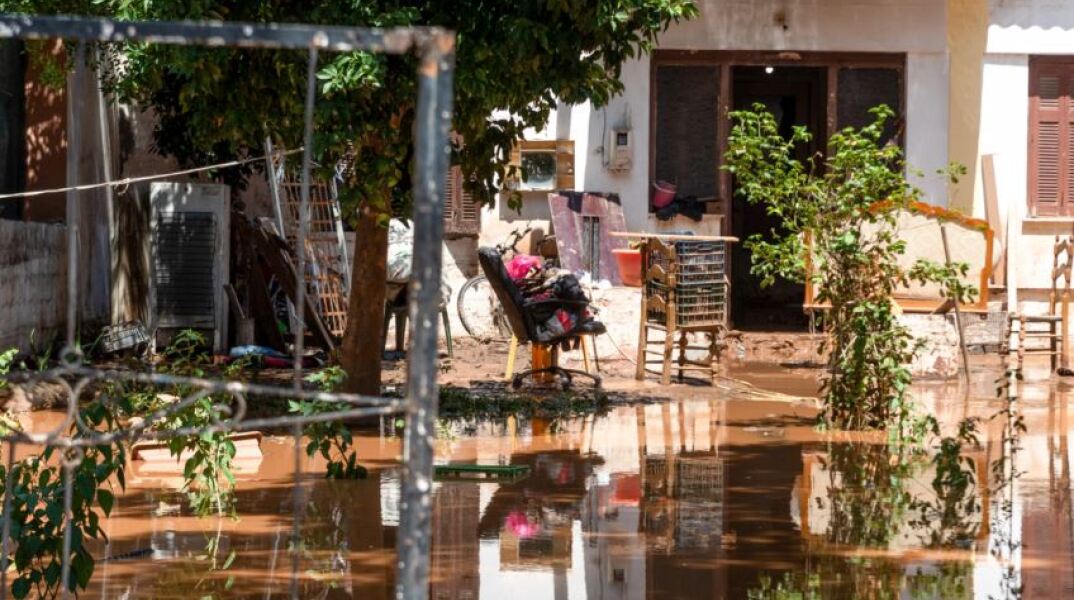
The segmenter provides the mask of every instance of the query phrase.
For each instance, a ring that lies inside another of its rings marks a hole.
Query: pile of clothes
[[[576,330],[595,333],[603,332],[603,327],[593,317],[588,308],[589,300],[577,276],[567,270],[552,266],[543,262],[540,257],[519,254],[506,263],[507,272],[522,294],[524,307],[533,317],[537,327],[537,338],[543,340],[557,339]]]
[[[697,222],[701,221],[706,211],[706,203],[698,199],[698,197],[693,195],[687,196],[678,196],[669,204],[655,211],[655,217],[663,221],[667,221],[680,214]]]

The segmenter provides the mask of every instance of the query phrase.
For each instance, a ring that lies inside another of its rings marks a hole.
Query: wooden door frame
[[[649,81],[649,172],[646,198],[648,207],[648,195],[655,177],[657,103],[656,70],[663,66],[710,66],[718,68],[719,78],[714,84],[718,86],[717,109],[717,155],[720,162],[726,153],[731,125],[729,115],[734,92],[732,66],[810,67],[827,69],[827,90],[825,139],[838,130],[838,70],[845,68],[885,68],[898,70],[900,77],[900,103],[896,111],[905,117],[907,92],[906,53],[878,53],[856,52],[701,50],[655,49],[651,55]],[[730,231],[733,225],[730,220],[732,194],[730,173],[721,170],[716,164],[718,204],[724,217],[724,231]]]

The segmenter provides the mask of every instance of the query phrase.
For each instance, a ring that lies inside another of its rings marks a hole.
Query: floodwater
[[[561,421],[540,419],[445,423],[436,451],[438,462],[527,465],[528,476],[502,481],[438,481],[433,489],[432,599],[811,598],[1074,598],[1074,524],[1071,477],[1074,387],[1031,377],[1017,388],[1017,410],[1028,430],[1015,441],[1003,442],[1014,417],[1005,414],[981,424],[981,446],[964,454],[975,481],[961,494],[939,495],[932,486],[935,465],[895,455],[877,436],[827,435],[811,427],[815,411],[805,401],[702,387],[675,388],[670,401],[612,408],[605,414]],[[288,597],[291,571],[292,447],[288,438],[265,438],[262,457],[241,461],[237,496],[239,520],[192,517],[173,470],[135,464],[128,472],[128,487],[106,525],[111,542],[94,553],[112,558],[98,562],[87,597],[129,598]],[[394,582],[394,548],[399,523],[398,435],[360,434],[357,451],[371,472],[365,481],[331,482],[314,473],[321,465],[307,464],[299,587],[302,598],[391,598]],[[995,368],[978,367],[970,394],[957,384],[916,386],[915,395],[948,429],[965,416],[990,417],[1006,404],[994,397]],[[760,389],[768,382],[786,392],[812,387],[811,373],[778,380],[754,372],[751,382]],[[218,548],[215,561],[204,553],[209,540]]]

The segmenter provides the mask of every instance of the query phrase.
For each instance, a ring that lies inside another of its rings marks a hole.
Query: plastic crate
[[[727,247],[725,242],[702,242],[680,241],[673,244],[676,259],[672,260],[660,252],[654,251],[650,253],[649,263],[663,267],[670,274],[674,274],[678,285],[684,286],[701,285],[724,282],[727,270]]]
[[[100,343],[103,352],[108,354],[128,350],[141,351],[148,345],[149,337],[144,325],[139,321],[131,321],[120,324],[106,327],[102,330]]]
[[[705,284],[679,285],[673,290],[658,283],[650,282],[647,289],[650,298],[660,298],[665,306],[674,301],[676,309],[676,326],[720,325],[726,324],[727,286],[725,282],[719,281]],[[649,322],[667,325],[667,313],[650,302],[646,317]]]

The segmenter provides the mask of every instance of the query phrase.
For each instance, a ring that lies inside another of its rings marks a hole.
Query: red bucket
[[[652,203],[655,208],[663,208],[672,203],[676,197],[677,189],[677,185],[658,180],[653,182],[653,194]]]

